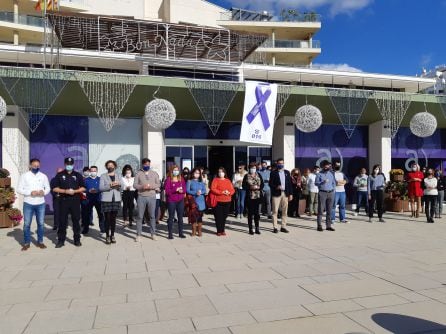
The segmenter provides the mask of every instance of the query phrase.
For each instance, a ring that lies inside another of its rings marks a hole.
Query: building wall
[[[189,23],[206,26],[218,27],[216,21],[220,19],[220,13],[226,10],[225,9],[203,0],[164,0],[163,5],[166,9],[165,13],[169,15],[165,20],[172,23]]]
[[[144,0],[96,0],[88,2],[89,13],[92,14],[113,15],[118,16],[125,16],[134,17],[138,19],[143,19],[145,14],[145,6]],[[153,0],[148,0],[151,2]]]

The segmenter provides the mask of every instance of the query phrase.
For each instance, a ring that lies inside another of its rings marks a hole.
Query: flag
[[[59,8],[58,4],[58,0],[46,0],[48,1],[47,6],[47,10],[52,11],[58,10]]]
[[[43,13],[45,10],[45,2],[47,1],[43,0],[37,0],[37,2],[34,8],[35,8],[36,11],[41,11]]]
[[[261,144],[272,145],[274,124],[275,120],[277,96],[277,84],[271,84],[262,82],[250,81],[246,81],[245,86],[245,96],[244,109],[240,137],[240,141]]]

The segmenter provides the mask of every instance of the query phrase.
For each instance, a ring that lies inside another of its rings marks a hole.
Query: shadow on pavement
[[[446,329],[446,324],[442,324],[418,318],[404,315],[388,313],[377,313],[372,315],[372,320],[380,326],[385,329],[395,334],[422,333],[442,331],[443,334]]]

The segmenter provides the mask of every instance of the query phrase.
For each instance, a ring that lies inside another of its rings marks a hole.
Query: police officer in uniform
[[[64,246],[68,221],[68,215],[71,215],[74,236],[73,237],[75,246],[81,246],[80,237],[81,237],[80,218],[80,195],[85,191],[84,180],[82,175],[74,170],[74,160],[70,157],[64,159],[65,166],[65,170],[57,175],[55,179],[53,192],[60,194],[60,218],[58,232],[58,241],[55,248],[60,248]]]

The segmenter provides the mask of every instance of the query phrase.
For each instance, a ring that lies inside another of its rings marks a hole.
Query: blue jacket
[[[205,197],[204,196],[206,192],[206,187],[204,183],[196,180],[189,180],[186,186],[187,190],[187,194],[193,195],[196,203],[200,212],[206,209],[205,201]],[[197,191],[201,190],[201,195],[197,195]]]
[[[100,181],[100,177],[96,177],[95,179],[89,177],[85,179],[85,182],[86,194],[88,201],[93,203],[101,200],[101,195],[99,189]],[[88,192],[92,189],[96,189],[97,193],[92,193]]]

